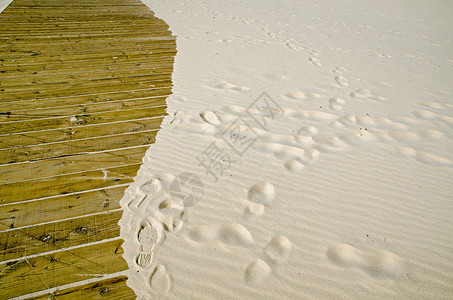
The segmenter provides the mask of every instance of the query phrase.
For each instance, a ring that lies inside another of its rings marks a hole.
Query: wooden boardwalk
[[[176,48],[175,39],[164,22],[157,18],[140,0],[15,0],[0,15],[0,299],[11,298],[41,292],[40,299],[95,299],[99,298],[134,299],[135,295],[125,284],[126,277],[120,273],[128,267],[123,259],[118,222],[122,214],[119,204],[125,189],[137,172],[145,152],[154,141],[165,112],[166,98],[171,92],[171,76]],[[114,274],[108,279],[102,278],[106,274]],[[76,282],[74,287],[66,286]]]

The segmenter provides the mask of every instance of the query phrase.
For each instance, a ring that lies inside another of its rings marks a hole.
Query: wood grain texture
[[[57,299],[61,300],[70,299],[91,299],[95,300],[100,299],[116,299],[121,300],[136,299],[136,295],[134,293],[126,284],[127,276],[120,276],[100,281],[66,289],[56,291],[56,292],[46,294],[39,297],[35,297],[32,299]]]
[[[176,48],[176,39],[170,32],[166,23],[158,19],[140,0],[15,0],[0,15],[0,295],[1,299],[24,295],[93,278],[95,282],[57,290],[40,297],[70,299],[87,298],[132,299],[136,296],[126,285],[124,276],[105,279],[103,275],[119,272],[127,268],[122,253],[118,222],[122,214],[119,204],[126,188],[140,168],[145,151],[155,142],[160,125],[166,113],[166,98],[171,94],[173,65]]]
[[[0,283],[2,287],[0,290],[0,298],[5,299],[54,287],[91,278],[95,278],[104,274],[108,274],[118,272],[127,268],[126,263],[122,257],[121,239],[107,242],[35,257],[31,258],[21,259],[14,261],[0,264]]]

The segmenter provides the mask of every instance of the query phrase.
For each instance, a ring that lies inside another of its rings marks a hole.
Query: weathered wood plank
[[[57,176],[63,174],[77,173],[81,171],[89,171],[108,168],[117,166],[128,165],[140,162],[150,145],[143,145],[132,148],[118,149],[80,155],[63,157],[37,161],[31,163],[27,162],[12,164],[0,165],[0,184],[10,183],[22,181],[36,180],[37,179]]]
[[[74,140],[64,142],[43,144],[18,148],[4,149],[0,150],[0,163],[4,164],[28,161],[34,161],[58,157],[67,156],[80,155],[86,153],[107,150],[119,149],[125,146],[131,147],[154,143],[157,132],[157,128],[152,130],[135,132],[108,136],[108,135],[86,139]]]
[[[95,191],[83,192],[35,201],[14,203],[9,205],[0,206],[0,230],[4,230],[63,219],[107,211],[120,208],[119,202],[124,195],[125,185],[110,187]]]
[[[90,74],[83,72],[67,75],[62,74],[46,76],[32,76],[28,78],[17,78],[3,78],[0,86],[5,89],[19,85],[28,86],[32,85],[36,88],[36,85],[41,85],[69,83],[76,85],[83,81],[91,82],[100,80],[107,81],[117,80],[121,79],[126,80],[131,80],[137,78],[147,78],[152,75],[155,76],[167,74],[171,73],[172,68],[168,67],[161,68],[143,69],[129,70],[113,72],[109,70],[100,72],[94,72]],[[157,80],[165,78],[166,77],[162,77]]]
[[[122,216],[122,211],[114,211],[91,216],[71,219],[57,222],[10,230],[5,232],[0,232],[0,261],[4,261],[40,253],[42,253],[99,241],[112,238],[119,236],[119,229],[118,222]]]
[[[92,300],[101,299],[116,299],[121,300],[136,299],[136,295],[134,293],[126,284],[127,276],[120,276],[84,285],[61,290],[38,297],[32,299],[38,299],[36,300],[53,299],[63,300],[68,299],[94,299]]]
[[[130,100],[148,98],[166,96],[171,95],[171,89],[168,87],[162,87],[158,88],[153,88],[133,90],[118,91],[92,94],[78,95],[72,95],[60,97],[18,100],[11,102],[0,102],[0,112],[9,112],[17,110],[32,109],[36,109],[50,107],[61,107],[75,105],[88,105],[92,103],[115,101]]]
[[[156,106],[161,106],[166,104],[165,99],[167,97],[154,97],[152,98],[148,98],[114,101],[101,102],[68,106],[63,106],[52,108],[52,107],[40,109],[30,109],[17,111],[11,111],[8,113],[0,114],[0,122],[20,121],[24,120],[54,117],[71,116],[83,114],[87,114],[110,111],[115,111],[124,109],[139,108],[144,108]]]
[[[89,126],[75,126],[70,128],[42,131],[37,131],[26,133],[22,133],[0,136],[0,149],[11,148],[27,147],[51,143],[74,141],[82,139],[100,137],[108,135],[115,135],[127,133],[139,132],[159,129],[163,118],[149,118],[147,119],[142,119],[115,123],[111,123]]]
[[[19,99],[21,100],[26,99],[36,99],[56,97],[61,97],[79,95],[85,95],[87,94],[115,92],[127,90],[137,90],[149,88],[154,88],[167,87],[171,86],[171,79],[166,80],[146,80],[134,82],[126,82],[121,84],[105,83],[99,82],[98,85],[88,86],[71,87],[66,89],[59,89],[51,90],[51,85],[46,89],[31,91],[2,92],[2,98],[5,101],[13,101]]]
[[[0,263],[0,298],[8,298],[26,294],[123,270],[128,268],[121,256],[121,240],[88,246],[83,244],[118,236],[119,202],[126,188],[141,165],[141,158],[154,139],[165,112],[165,97],[171,93],[173,60],[176,52],[176,42],[164,21],[154,18],[154,14],[139,0],[15,0],[0,16],[0,111],[0,163],[10,163],[0,165],[0,259],[13,261]],[[136,297],[125,284],[125,277],[97,281],[45,295],[41,298],[106,298],[131,299]],[[44,251],[57,251],[51,255],[39,255]],[[73,246],[80,247],[68,251],[59,249]],[[20,259],[25,255],[38,255],[27,259]]]
[[[48,178],[39,179],[34,181],[27,181],[0,185],[0,203],[3,204],[13,203],[45,197],[61,195],[89,190],[102,188],[131,182],[140,167],[140,163],[130,165],[80,173],[77,173]]]
[[[48,62],[60,62],[64,59],[64,62],[80,62],[105,61],[113,62],[128,58],[168,57],[175,53],[174,49],[168,47],[164,48],[160,48],[149,50],[148,49],[138,50],[137,49],[126,51],[123,49],[108,49],[100,50],[98,54],[96,51],[87,51],[80,53],[76,53],[65,55],[62,53],[57,51],[53,52],[46,52],[37,49],[31,53],[24,54],[9,51],[8,56],[9,62],[0,64],[3,66],[12,66],[16,65],[19,66],[23,64],[30,64]]]
[[[138,109],[127,109],[121,110],[71,116],[55,117],[42,119],[13,122],[6,122],[0,123],[0,131],[2,134],[11,133],[17,133],[59,128],[62,129],[66,129],[76,125],[91,125],[105,123],[131,120],[154,117],[159,117],[165,115],[165,105]]]
[[[121,78],[100,78],[102,79],[95,78],[87,81],[81,80],[74,80],[68,81],[63,79],[59,82],[54,82],[49,84],[36,82],[36,85],[33,84],[29,85],[25,85],[21,88],[20,82],[14,85],[6,86],[1,86],[1,89],[6,93],[21,91],[34,90],[46,90],[51,89],[52,85],[56,88],[62,89],[78,87],[82,85],[86,88],[87,87],[92,87],[101,84],[112,85],[116,84],[120,84],[128,82],[132,83],[137,82],[167,81],[169,77],[169,74],[158,74],[154,75],[150,74],[152,75],[134,76],[127,77]],[[114,59],[112,59],[112,63],[114,63]]]
[[[109,274],[125,270],[127,267],[126,263],[122,257],[122,240],[117,240],[99,244],[63,251],[48,255],[44,255],[27,259],[19,259],[14,262],[4,263],[0,264],[0,297],[4,299],[18,296],[62,285],[87,279],[97,277],[97,274]]]
[[[58,66],[42,62],[30,64],[14,65],[1,65],[0,69],[1,76],[6,79],[22,77],[24,75],[20,73],[29,72],[31,78],[39,76],[42,77],[50,77],[55,76],[55,70],[64,77],[65,76],[92,73],[100,78],[99,74],[104,73],[108,74],[120,71],[125,72],[135,72],[139,70],[146,70],[150,73],[156,73],[158,69],[169,68],[168,58],[157,61],[148,61],[145,59],[126,60],[118,61],[114,64],[103,61],[84,61],[83,66],[76,67],[77,63],[75,62]],[[158,73],[167,73],[167,71]]]

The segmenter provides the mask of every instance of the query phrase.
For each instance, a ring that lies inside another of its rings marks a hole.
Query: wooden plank
[[[126,82],[122,84],[105,83],[99,82],[98,85],[88,86],[71,87],[64,89],[57,89],[53,90],[49,88],[45,89],[30,91],[31,90],[10,92],[2,92],[2,99],[6,101],[29,99],[36,99],[56,97],[63,97],[73,95],[82,95],[98,93],[114,92],[128,90],[137,90],[151,88],[167,87],[171,86],[171,80],[142,80],[144,81],[130,82]]]
[[[61,81],[49,83],[50,84],[36,82],[36,86],[35,84],[21,86],[19,81],[13,85],[5,86],[1,86],[1,89],[6,93],[21,91],[34,90],[47,90],[52,88],[53,85],[55,88],[62,89],[78,87],[82,85],[86,88],[102,84],[108,85],[121,84],[128,82],[134,83],[135,82],[167,81],[171,75],[167,74],[158,74],[154,75],[152,74],[150,75],[136,76],[132,76],[121,78],[95,78],[87,81],[81,80],[73,80],[69,81],[62,79]],[[114,63],[114,59],[112,57],[112,63]],[[83,61],[79,62],[83,64]]]
[[[77,51],[92,52],[99,50],[100,51],[116,51],[120,50],[125,51],[130,50],[153,51],[156,49],[174,49],[175,39],[170,37],[163,39],[158,39],[131,37],[133,38],[126,38],[118,39],[114,38],[106,39],[96,39],[96,43],[94,46],[92,40],[88,41],[84,40],[77,41],[69,40],[61,40],[55,43],[53,47],[58,47],[66,53],[73,54]],[[30,42],[28,43],[6,43],[0,44],[0,50],[3,52],[13,52],[17,54],[21,53],[22,55],[36,56],[44,54],[50,55],[40,49],[46,44],[43,42]],[[4,61],[3,65],[10,62]]]
[[[0,203],[3,204],[13,203],[45,197],[61,195],[95,189],[100,189],[105,187],[128,183],[132,181],[132,179],[136,174],[141,165],[141,163],[124,166],[109,168],[102,170],[91,171],[35,180],[36,181],[29,181],[0,185]]]
[[[176,48],[176,42],[164,21],[153,17],[154,13],[138,0],[15,0],[0,16],[0,108],[0,165],[0,200],[0,259],[7,260],[0,264],[0,299],[14,297],[125,270],[127,266],[121,255],[121,240],[99,243],[100,240],[115,238],[119,234],[117,222],[121,215],[119,201],[140,166],[143,154],[155,138],[155,134],[166,112],[165,97],[171,93],[171,76]],[[76,299],[82,297],[131,299],[136,297],[125,284],[125,276],[55,291],[40,298],[52,297]],[[56,251],[50,255],[39,254],[47,251]],[[93,241],[100,244],[82,246]]]
[[[147,149],[151,145],[145,145],[132,148],[118,149],[80,155],[63,157],[45,160],[30,162],[26,162],[14,164],[0,165],[0,184],[11,183],[16,182],[33,180],[57,176],[63,174],[77,173],[81,171],[89,171],[103,169],[118,166],[128,165],[141,162]]]
[[[113,238],[119,236],[120,230],[118,223],[122,215],[122,211],[114,211],[91,216],[77,218],[57,222],[10,230],[5,232],[0,232],[0,261],[4,261],[40,253],[66,248]]]
[[[116,299],[121,300],[136,299],[135,293],[126,285],[127,277],[125,276],[120,276],[108,279],[107,279],[84,285],[56,291],[52,293],[47,294],[37,297],[32,298],[35,299],[40,300],[49,299],[67,300],[74,299],[91,299],[95,300],[106,299]]]
[[[76,126],[65,129],[59,129],[43,131],[37,131],[26,133],[22,133],[0,136],[0,149],[26,147],[51,143],[74,141],[82,139],[93,138],[109,135],[115,135],[120,134],[146,131],[159,129],[163,118],[159,117],[157,118],[152,118],[114,123],[101,124],[90,126]]]
[[[19,65],[8,64],[10,65],[2,64],[0,67],[0,74],[2,74],[2,78],[17,78],[23,75],[24,72],[29,72],[31,77],[50,77],[55,76],[55,69],[62,76],[76,75],[81,74],[92,73],[96,75],[109,72],[111,73],[119,71],[128,72],[135,72],[138,70],[148,70],[149,73],[155,73],[164,68],[171,68],[170,57],[166,59],[161,59],[158,61],[150,61],[146,59],[139,58],[131,60],[125,60],[117,61],[113,64],[105,61],[97,61],[93,60],[89,61],[84,61],[83,66],[76,67],[77,63],[61,64],[58,66],[44,62],[39,62],[31,64]],[[167,71],[158,73],[168,73]],[[66,51],[63,48],[62,51]]]
[[[109,70],[89,73],[81,72],[68,75],[62,74],[46,76],[31,76],[28,78],[22,78],[22,83],[20,78],[3,78],[1,84],[2,88],[14,87],[20,85],[26,86],[33,85],[35,88],[37,84],[42,85],[67,83],[80,84],[81,81],[86,81],[88,82],[101,80],[108,81],[122,79],[126,80],[133,79],[137,77],[142,77],[147,78],[152,75],[152,76],[171,74],[172,68],[168,66],[162,68],[142,69],[128,70],[113,72]],[[157,80],[170,77],[166,75],[166,77],[162,77]]]
[[[113,101],[121,101],[166,96],[171,95],[171,89],[168,87],[163,87],[161,88],[153,88],[134,90],[119,91],[81,95],[74,95],[52,98],[48,98],[19,100],[11,102],[0,102],[0,111],[7,115],[7,112],[10,112],[18,110],[31,109],[37,109],[49,107],[61,107],[75,105],[87,105],[93,103]]]
[[[76,61],[63,63],[60,61],[55,61],[51,64],[47,62],[37,62],[26,64],[8,64],[10,65],[3,64],[0,68],[0,74],[6,78],[16,78],[24,75],[24,73],[28,73],[29,77],[33,78],[38,76],[49,77],[55,76],[55,71],[61,72],[62,76],[69,75],[76,75],[82,73],[92,72],[93,74],[105,72],[113,72],[118,70],[131,71],[129,70],[147,69],[151,74],[154,68],[167,67],[171,66],[171,57],[162,57],[157,61],[152,61],[146,58],[139,58],[118,60],[113,63],[110,61],[103,60],[99,61],[93,60],[85,60],[82,65]]]
[[[14,203],[13,204],[0,206],[0,230],[4,230],[36,224],[45,222],[49,222],[67,218],[71,218],[83,215],[97,213],[120,208],[119,202],[124,195],[125,185],[110,187],[95,191],[83,192],[35,201]]]
[[[123,109],[139,108],[143,108],[166,105],[165,101],[166,97],[154,97],[152,98],[136,99],[93,103],[68,106],[62,106],[53,108],[51,107],[40,109],[30,109],[17,111],[11,111],[8,113],[0,114],[0,122],[19,121],[33,119],[35,120],[41,118],[75,116],[73,115],[87,114],[110,111],[115,111]]]
[[[110,49],[110,47],[100,50],[99,52],[95,51],[87,51],[80,53],[72,53],[64,54],[56,50],[53,52],[45,52],[41,50],[36,50],[31,53],[27,53],[27,55],[10,51],[8,54],[9,63],[2,63],[2,66],[27,64],[31,63],[56,62],[63,60],[66,62],[82,62],[107,60],[113,62],[115,61],[114,56],[118,60],[128,58],[140,58],[159,57],[172,56],[176,51],[170,47],[151,49],[145,49],[141,50],[135,49],[127,51],[118,49]]]
[[[127,266],[122,256],[123,251],[121,247],[123,240],[116,240],[107,242],[41,256],[25,259],[19,259],[13,262],[5,263],[0,264],[0,284],[2,287],[0,290],[0,298],[6,299],[58,286],[96,277],[100,274],[109,274],[125,270]]]
[[[17,133],[59,128],[62,129],[68,129],[76,125],[91,125],[105,123],[131,120],[154,117],[165,116],[165,105],[162,106],[137,109],[127,109],[115,111],[86,114],[71,116],[56,117],[43,119],[31,120],[14,122],[6,122],[0,123],[0,131],[2,134],[11,133]]]
[[[86,153],[98,151],[118,149],[126,145],[130,147],[154,143],[158,130],[154,128],[153,130],[143,131],[107,136],[108,135],[103,136],[57,143],[50,143],[32,146],[17,148],[13,148],[0,150],[0,163],[7,164],[28,161],[35,161],[57,157],[79,155]]]

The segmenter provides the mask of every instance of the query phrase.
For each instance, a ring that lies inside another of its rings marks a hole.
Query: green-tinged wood
[[[83,247],[35,257],[26,259],[21,259],[11,262],[0,264],[0,298],[5,299],[47,289],[58,286],[96,277],[125,270],[127,266],[122,256],[121,240],[107,242]]]
[[[93,86],[74,86],[63,89],[51,89],[52,84],[39,90],[32,90],[9,92],[2,91],[2,99],[5,101],[28,100],[56,97],[65,97],[99,93],[100,94],[132,90],[138,90],[152,88],[170,87],[171,83],[171,80],[168,75],[167,80],[162,80],[158,81],[154,80],[140,80],[136,82],[125,82],[117,84],[98,82],[98,84]]]
[[[47,224],[15,229],[8,231],[0,232],[0,261],[4,261],[44,252],[58,250],[83,244],[113,238],[119,236],[119,229],[118,222],[122,215],[122,211],[114,211],[91,216],[76,218]]]
[[[167,87],[161,87],[159,88],[150,88],[134,90],[128,90],[113,92],[98,93],[82,95],[73,95],[51,98],[29,99],[24,99],[10,102],[10,101],[0,102],[0,111],[7,115],[7,112],[40,109],[62,107],[74,105],[88,105],[101,102],[129,100],[167,96],[171,94],[171,89]]]
[[[157,18],[140,0],[14,0],[0,15],[0,260],[0,299],[22,296],[56,287],[57,289],[38,298],[86,299],[135,299],[135,294],[125,285],[125,276],[101,280],[103,275],[125,270],[127,266],[122,256],[121,239],[106,243],[104,239],[116,239],[119,234],[118,222],[122,214],[119,203],[127,187],[141,166],[144,153],[155,140],[157,131],[166,113],[166,97],[171,94],[173,64],[176,51],[176,39],[168,29],[168,24]],[[57,288],[77,281],[76,286],[64,289]],[[91,283],[81,282],[91,278],[96,279]],[[54,254],[42,255],[49,251]]]
[[[40,145],[49,143],[66,142],[83,139],[100,137],[108,135],[115,135],[127,133],[131,133],[144,131],[155,130],[159,129],[163,118],[151,118],[147,119],[143,119],[114,123],[110,123],[91,126],[77,126],[63,129],[40,131],[35,131],[27,133],[21,133],[3,136],[0,136],[0,149],[10,148],[29,147],[35,145]]]
[[[166,107],[164,105],[156,107],[151,107],[135,109],[135,108],[116,111],[111,111],[88,114],[72,115],[60,117],[53,117],[42,119],[6,122],[0,123],[0,132],[7,133],[16,133],[59,128],[69,128],[72,126],[89,125],[138,119],[154,117],[159,117],[165,115],[165,111]]]
[[[86,153],[104,150],[111,150],[121,148],[125,146],[130,147],[154,143],[157,132],[158,130],[154,129],[149,131],[143,131],[109,136],[107,135],[88,139],[84,139],[50,144],[46,144],[9,149],[0,150],[0,163],[4,164],[28,161],[34,161],[58,157],[67,156],[80,155]]]
[[[13,113],[6,113],[0,114],[0,122],[9,122],[16,121],[35,120],[41,118],[64,117],[70,115],[74,116],[75,115],[88,114],[109,111],[117,111],[125,109],[138,108],[144,108],[164,105],[166,97],[157,97],[153,98],[146,98],[126,100],[102,102],[94,103],[86,105],[81,104],[74,106],[68,106],[44,109],[31,109],[16,111]]]
[[[74,299],[88,299],[92,300],[103,299],[116,299],[121,300],[136,299],[136,295],[134,293],[126,284],[127,276],[120,276],[84,285],[56,291],[39,297],[35,297],[32,299],[42,299],[40,300],[49,299],[67,300]]]
[[[86,190],[98,189],[110,186],[127,183],[131,182],[141,165],[140,163],[125,166],[109,168],[103,170],[99,170],[72,174],[55,177],[39,179],[32,181],[26,181],[0,185],[0,204],[15,203],[28,200],[38,199],[45,197],[63,195],[70,193],[80,192]]]
[[[11,183],[23,181],[31,181],[39,179],[57,176],[64,174],[77,173],[102,169],[118,166],[134,164],[141,161],[149,145],[145,145],[132,148],[120,149],[111,150],[95,153],[42,160],[31,163],[26,162],[13,164],[0,165],[0,184]]]
[[[42,200],[14,203],[10,205],[0,206],[0,230],[6,230],[14,228],[58,220],[107,211],[120,208],[119,202],[123,196],[125,188],[124,184],[93,191],[83,192],[55,197]]]

